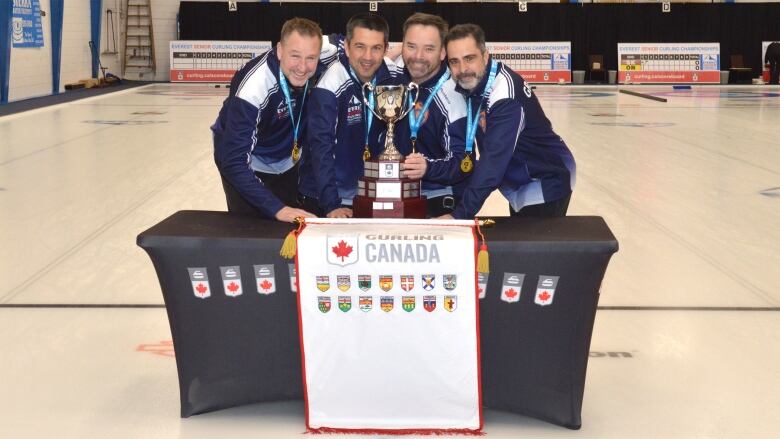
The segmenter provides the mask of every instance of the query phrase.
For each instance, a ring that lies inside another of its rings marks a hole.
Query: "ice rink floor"
[[[621,244],[607,271],[595,325],[584,400],[582,430],[572,431],[514,414],[486,410],[485,431],[491,438],[542,437],[775,438],[780,422],[780,136],[780,87],[706,86],[674,91],[670,85],[627,88],[669,99],[663,103],[619,93],[617,87],[550,87],[536,89],[548,117],[575,154],[579,171],[569,215],[603,215]],[[180,419],[176,370],[160,288],[150,259],[134,242],[137,234],[180,209],[225,210],[224,195],[212,158],[210,127],[228,91],[208,86],[155,84],[0,118],[0,249],[0,437],[255,437],[270,438],[299,437],[304,431],[303,402],[258,404]],[[482,214],[506,215],[505,201],[494,193]]]

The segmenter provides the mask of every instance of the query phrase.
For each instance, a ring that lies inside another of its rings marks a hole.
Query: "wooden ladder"
[[[141,78],[148,73],[153,78],[156,70],[152,17],[150,0],[126,0],[126,9],[123,78],[129,74]]]

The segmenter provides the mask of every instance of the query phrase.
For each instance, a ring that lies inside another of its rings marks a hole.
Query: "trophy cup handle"
[[[404,117],[414,108],[419,96],[419,87],[415,82],[410,82],[407,86],[407,90],[410,94],[413,89],[415,91],[415,95],[413,100],[411,104],[409,104],[407,99],[404,103],[407,107],[402,113],[398,119],[402,119]]]
[[[369,82],[365,82],[361,88],[361,91],[363,96],[363,100],[365,105],[375,116],[381,120],[383,120],[382,116],[378,113],[375,110],[370,104],[365,91],[367,87],[370,93],[374,91],[374,86]]]

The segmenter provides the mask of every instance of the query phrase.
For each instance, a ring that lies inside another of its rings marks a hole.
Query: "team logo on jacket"
[[[486,110],[482,110],[480,113],[480,117],[479,122],[480,128],[482,129],[483,133],[486,132]]]
[[[338,305],[339,309],[343,312],[348,312],[351,308],[352,307],[351,296],[338,296]]]
[[[364,312],[368,312],[371,311],[372,307],[373,300],[372,296],[360,296],[359,299],[359,309]]]
[[[393,309],[394,303],[394,297],[392,296],[380,296],[380,306],[383,312],[389,312]]]
[[[436,296],[434,295],[427,295],[423,296],[423,305],[425,310],[429,312],[431,312],[435,310],[436,306]]]
[[[402,296],[402,307],[404,311],[410,312],[414,310],[416,305],[416,301],[415,296]]]
[[[337,285],[338,289],[344,292],[348,291],[350,289],[351,283],[350,276],[348,275],[337,275]]]
[[[450,275],[443,275],[443,285],[445,289],[449,291],[453,291],[456,288],[457,284],[457,275],[453,274],[448,274]]]
[[[324,292],[328,290],[330,286],[330,280],[329,276],[316,276],[316,279],[317,287],[320,291]]]
[[[331,308],[331,300],[329,296],[318,296],[318,306],[319,310],[323,313],[327,313]]]
[[[400,283],[401,287],[403,290],[408,292],[412,290],[414,286],[414,276],[412,275],[401,275],[400,278]]]
[[[276,112],[277,110],[277,117],[279,120],[284,119],[289,117],[289,113],[287,103],[283,100],[281,100],[277,107]]]
[[[443,301],[445,309],[450,312],[454,311],[457,307],[457,296],[453,295],[446,295],[448,296],[444,296],[444,301]]]
[[[354,95],[352,95],[348,103],[346,120],[348,125],[358,124],[362,123],[363,105],[361,101]]]
[[[413,109],[414,113],[415,120],[419,119],[423,104],[420,100],[415,104],[414,111]],[[420,122],[420,126],[424,124],[428,119],[429,115],[429,111],[427,110],[426,110],[422,117],[422,121]]]
[[[370,290],[371,286],[371,276],[369,275],[359,275],[358,278],[358,286],[362,291],[366,291]]]
[[[346,266],[354,263],[358,261],[358,236],[340,235],[335,236],[327,236],[327,260],[330,264],[342,266]]]
[[[424,290],[429,291],[433,290],[435,285],[435,275],[433,274],[424,274],[420,277],[422,278],[423,286]]]
[[[393,279],[392,275],[380,275],[379,280],[379,285],[382,290],[386,292],[388,292],[392,289],[393,285]]]

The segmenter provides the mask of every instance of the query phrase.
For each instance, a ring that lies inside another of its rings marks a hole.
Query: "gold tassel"
[[[283,258],[288,259],[294,259],[297,252],[297,237],[300,232],[304,226],[305,222],[303,217],[298,217],[294,219],[294,223],[298,225],[297,229],[290,231],[284,240],[284,241],[280,250],[280,254]]]
[[[477,260],[477,272],[484,273],[489,273],[489,256],[488,249],[487,245],[483,242],[478,253]]]
[[[477,230],[482,242],[477,257],[477,272],[482,273],[489,273],[489,258],[488,247],[483,233],[481,229],[480,224],[483,222],[477,219],[475,223]],[[490,227],[495,223],[491,220],[485,220],[483,226]]]

